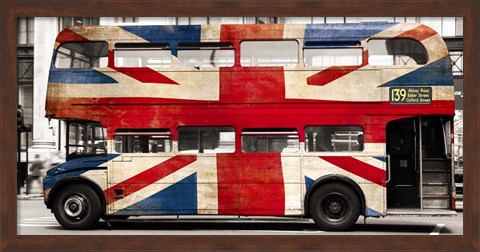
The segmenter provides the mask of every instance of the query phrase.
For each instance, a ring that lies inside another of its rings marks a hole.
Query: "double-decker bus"
[[[62,226],[71,229],[93,228],[100,219],[127,218],[131,216],[176,215],[286,216],[311,218],[322,230],[346,230],[356,223],[359,217],[380,217],[390,215],[454,215],[455,199],[451,154],[454,93],[450,59],[445,43],[433,29],[420,24],[374,22],[354,24],[316,24],[298,25],[276,24],[228,25],[113,26],[72,27],[62,30],[56,39],[49,76],[46,103],[46,117],[66,122],[66,162],[50,169],[44,180],[44,200]]]

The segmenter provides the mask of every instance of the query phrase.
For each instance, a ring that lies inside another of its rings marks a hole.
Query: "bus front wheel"
[[[320,187],[315,191],[310,199],[309,206],[311,217],[320,229],[328,231],[340,231],[348,229],[356,223],[360,213],[360,202],[355,192],[350,188],[342,184],[331,183]]]
[[[62,189],[62,190],[57,196],[53,205],[53,211],[56,219],[62,226],[68,229],[91,229],[98,223],[101,213],[101,202],[98,196],[92,188],[83,184],[75,184]]]

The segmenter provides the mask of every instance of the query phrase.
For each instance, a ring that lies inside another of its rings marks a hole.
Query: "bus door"
[[[387,208],[451,209],[452,204],[452,170],[450,149],[450,131],[451,119],[448,117],[436,116],[424,116],[420,117],[398,120],[387,124],[387,154],[389,157],[390,180],[387,184]]]
[[[416,161],[417,151],[417,120],[412,118],[391,122],[387,126],[387,137],[386,141],[387,149],[387,154],[389,159],[390,178],[387,184],[387,208],[420,208],[419,191],[419,168]]]

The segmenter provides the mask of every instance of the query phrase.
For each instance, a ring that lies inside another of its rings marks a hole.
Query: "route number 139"
[[[396,102],[400,102],[405,101],[406,95],[406,89],[400,88],[402,89],[397,89],[393,88],[389,91],[391,91],[391,101]]]

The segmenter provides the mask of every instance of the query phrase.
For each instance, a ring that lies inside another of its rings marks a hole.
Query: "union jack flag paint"
[[[47,199],[58,183],[74,178],[86,178],[102,190],[107,215],[183,214],[284,215],[302,216],[307,213],[305,198],[315,181],[329,175],[344,176],[357,184],[364,197],[364,216],[381,216],[386,214],[385,192],[386,182],[385,128],[388,121],[415,116],[431,114],[452,115],[454,108],[453,84],[449,55],[444,42],[436,32],[422,24],[384,23],[363,23],[357,24],[265,25],[223,25],[71,27],[62,31],[57,37],[53,59],[58,56],[58,48],[70,42],[105,41],[107,46],[106,65],[92,68],[58,68],[52,63],[48,84],[46,116],[52,118],[98,121],[107,129],[107,154],[73,159],[50,170],[44,184]],[[240,62],[242,41],[297,41],[299,58],[307,48],[353,46],[362,50],[359,64],[352,66],[309,67],[304,65],[303,58],[294,66],[243,66]],[[309,153],[305,151],[306,137],[303,131],[306,125],[362,125],[364,133],[364,150],[357,153]],[[236,137],[234,153],[196,154],[178,152],[178,128],[184,126],[224,126],[235,127]],[[369,64],[368,41],[376,39],[407,39],[419,42],[427,54],[425,64],[387,68]],[[116,153],[114,135],[120,128],[170,128],[174,147],[172,152],[148,155]],[[240,136],[243,128],[293,128],[298,130],[300,147],[298,153],[246,153],[242,151]],[[234,63],[230,66],[207,68],[182,67],[175,65],[182,43],[226,43],[232,46]],[[123,43],[160,44],[172,54],[172,67],[118,67],[114,61],[118,46]],[[391,87],[431,87],[431,101],[427,104],[391,104],[389,97]]]

